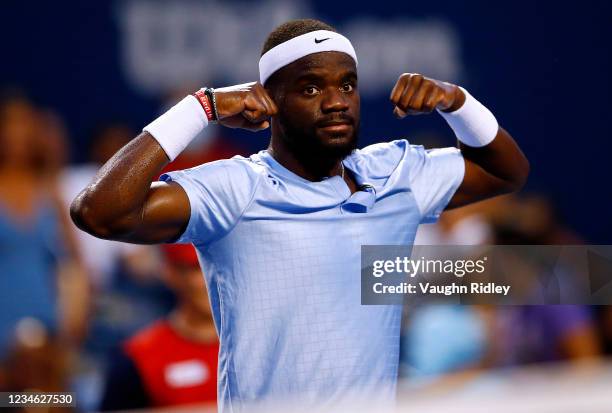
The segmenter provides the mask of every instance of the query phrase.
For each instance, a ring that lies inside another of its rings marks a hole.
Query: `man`
[[[265,43],[259,65],[261,82],[195,92],[149,125],[103,167],[94,181],[75,200],[70,210],[79,227],[100,237],[139,243],[190,242],[196,246],[206,278],[220,342],[218,403],[221,411],[235,411],[252,402],[289,398],[316,403],[331,403],[353,397],[385,401],[393,399],[397,375],[401,308],[397,306],[360,306],[360,246],[367,244],[412,244],[418,223],[434,221],[445,207],[455,207],[521,188],[526,178],[529,164],[513,140],[485,107],[457,86],[413,74],[402,74],[390,95],[397,117],[440,110],[463,142],[460,148],[446,148],[429,152],[402,139],[356,150],[360,114],[356,55],[350,41],[326,24],[312,19],[286,22],[271,33]],[[254,130],[272,128],[269,148],[248,158],[236,157],[161,176],[161,182],[150,182],[211,119],[223,125]]]
[[[168,318],[159,321],[139,332],[124,343],[119,351],[112,357],[101,406],[101,410],[117,410],[205,403],[213,406],[216,402],[216,376],[218,349],[218,338],[213,324],[211,308],[205,293],[204,281],[194,249],[189,245],[166,245],[162,247],[166,263],[162,272],[164,282],[175,292],[177,299],[177,306]]]

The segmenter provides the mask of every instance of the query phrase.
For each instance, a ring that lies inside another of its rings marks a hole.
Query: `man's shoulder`
[[[256,155],[252,155],[248,157],[237,155],[228,159],[222,159],[205,163],[185,170],[185,171],[204,172],[202,173],[219,171],[236,174],[258,175],[264,172],[265,168],[261,163],[257,161]]]
[[[349,157],[349,161],[353,162],[355,167],[367,173],[365,174],[374,177],[389,177],[406,157],[409,151],[410,145],[406,139],[399,139],[391,141],[373,144],[357,150]]]
[[[237,155],[231,158],[218,160],[205,163],[190,168],[164,173],[159,180],[167,181],[172,180],[179,181],[187,179],[212,185],[217,184],[224,185],[230,181],[233,187],[242,186],[249,187],[257,183],[259,179],[265,172],[265,167],[253,159],[253,156],[249,157],[245,157]]]
[[[399,139],[395,140],[376,143],[365,147],[356,151],[359,155],[364,156],[370,156],[374,157],[379,156],[384,156],[390,154],[399,153],[403,153],[410,145],[407,139]]]

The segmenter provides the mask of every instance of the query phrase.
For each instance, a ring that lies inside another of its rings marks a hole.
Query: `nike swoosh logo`
[[[315,38],[314,40],[317,44],[330,39],[331,38],[317,39]]]

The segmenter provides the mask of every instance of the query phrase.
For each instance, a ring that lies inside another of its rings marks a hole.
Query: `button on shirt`
[[[220,337],[218,399],[220,412],[240,411],[243,405],[255,402],[296,397],[315,403],[332,402],[353,395],[375,394],[382,399],[393,400],[398,368],[401,306],[361,306],[360,255],[361,245],[412,245],[418,224],[436,220],[462,182],[465,163],[457,147],[428,150],[402,140],[372,145],[356,151],[342,161],[346,170],[352,174],[361,190],[353,194],[339,175],[317,182],[305,180],[282,166],[265,150],[246,158],[236,157],[162,175],[161,180],[178,182],[187,193],[191,207],[191,216],[186,229],[176,242],[195,244],[206,280],[216,324]]]

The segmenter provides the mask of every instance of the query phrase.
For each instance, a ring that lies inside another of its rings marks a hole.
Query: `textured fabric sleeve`
[[[464,160],[458,148],[451,147],[427,150],[419,145],[407,145],[404,166],[407,170],[411,189],[414,195],[421,214],[421,223],[431,223],[436,222],[442,212],[446,207],[463,180],[465,169]]]
[[[194,168],[166,173],[160,177],[160,181],[175,182],[182,186],[189,199],[191,211],[189,222],[183,234],[174,243],[207,244],[223,237],[233,228],[252,199],[258,180],[258,174],[251,166],[249,160],[242,158],[234,158],[227,160],[222,160],[204,164]]]

